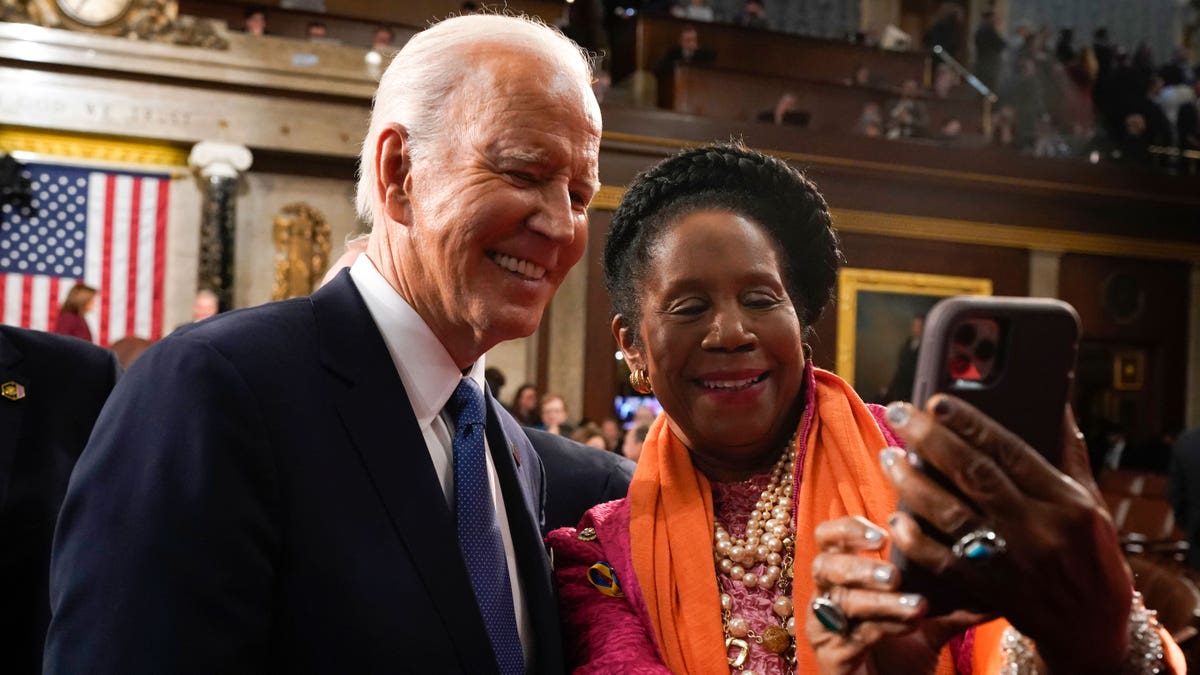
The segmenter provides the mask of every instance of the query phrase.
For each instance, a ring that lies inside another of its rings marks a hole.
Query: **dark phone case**
[[[998,297],[954,297],[939,302],[928,314],[923,332],[913,391],[913,404],[920,408],[937,392],[949,393],[971,404],[1020,437],[1057,466],[1061,457],[1062,417],[1073,383],[1080,329],[1078,315],[1070,305],[1060,300]],[[992,319],[1001,323],[1001,370],[996,378],[978,387],[959,387],[947,368],[947,357],[954,330],[967,319]],[[941,614],[953,608],[987,610],[929,571],[910,562],[894,547],[890,559],[901,570],[902,590],[926,595],[930,614]],[[925,471],[962,500],[970,502],[933,468],[926,465]],[[920,522],[924,531],[948,546],[955,540]]]

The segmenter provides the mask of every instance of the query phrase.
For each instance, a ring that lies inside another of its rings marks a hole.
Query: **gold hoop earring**
[[[634,390],[640,394],[646,395],[652,393],[652,388],[647,370],[643,368],[639,368],[632,371],[629,377],[630,384]]]

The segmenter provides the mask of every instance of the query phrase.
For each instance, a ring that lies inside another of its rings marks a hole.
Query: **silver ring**
[[[814,600],[811,604],[811,611],[825,629],[831,632],[843,635],[849,633],[850,621],[843,609],[831,599],[830,593],[826,593],[825,595]]]
[[[955,542],[951,550],[954,556],[962,560],[979,561],[985,561],[1004,553],[1007,545],[1004,539],[991,529],[980,528],[965,535]]]

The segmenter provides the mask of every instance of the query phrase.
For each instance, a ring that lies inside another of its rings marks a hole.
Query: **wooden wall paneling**
[[[754,71],[763,74],[790,77],[800,74],[815,78],[845,79],[851,77],[858,65],[866,65],[875,77],[896,87],[908,78],[925,82],[928,65],[927,55],[921,52],[899,52],[867,47],[842,41],[753,29],[727,24],[694,22],[667,16],[643,16],[638,21],[637,68],[651,71],[669,48],[677,43],[682,28],[687,25],[695,26],[701,46],[717,51],[714,66],[725,68],[743,68],[752,63]]]
[[[895,92],[877,88],[855,87],[836,82],[759,74],[744,71],[677,65],[670,88],[673,93],[671,108],[678,112],[733,120],[754,121],[759,112],[772,110],[783,92],[790,92],[798,96],[800,109],[810,114],[809,131],[854,134],[860,116],[866,103],[876,103],[884,112],[889,102],[897,98]],[[961,98],[939,99],[925,96],[924,100],[929,113],[929,133],[936,133],[946,121],[955,117],[961,122],[965,134],[981,136],[983,131],[983,107],[981,99]]]
[[[592,209],[589,219],[589,244],[586,257],[581,264],[587,265],[588,279],[585,313],[586,331],[584,353],[584,399],[582,415],[588,419],[599,421],[614,415],[614,398],[617,393],[614,358],[617,347],[610,328],[611,316],[609,299],[603,284],[603,249],[613,211]]]
[[[1120,398],[1128,406],[1127,413],[1132,415],[1131,442],[1141,443],[1162,432],[1176,430],[1183,426],[1187,368],[1197,366],[1188,362],[1187,346],[1190,266],[1184,262],[1150,261],[1094,255],[1064,254],[1060,269],[1060,297],[1075,306],[1081,318],[1085,348],[1110,352],[1129,350],[1144,351],[1146,358],[1143,386],[1136,390],[1103,394]],[[1095,400],[1079,400],[1081,416],[1096,414],[1100,406]],[[1131,282],[1123,291],[1111,287],[1116,274]],[[1117,310],[1122,304],[1135,309],[1124,318]],[[1089,390],[1078,392],[1085,397],[1097,395]],[[1110,412],[1117,403],[1109,401]]]

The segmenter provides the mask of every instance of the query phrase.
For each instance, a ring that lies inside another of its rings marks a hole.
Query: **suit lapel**
[[[465,673],[496,673],[495,661],[455,535],[456,528],[410,403],[385,344],[347,272],[343,273],[311,297],[320,337],[322,360],[328,371],[326,381],[338,412],[394,527],[430,596],[436,598],[440,616]]]
[[[527,606],[531,615],[536,643],[537,663],[531,664],[534,673],[560,673],[562,668],[563,658],[556,594],[540,530],[544,496],[543,473],[540,460],[524,432],[490,394],[486,398],[488,406],[488,445],[501,487],[519,570],[524,584]]]
[[[18,444],[22,428],[22,422],[29,404],[27,399],[12,400],[0,396],[0,512],[3,512]],[[0,385],[9,382],[16,382],[27,390],[30,386],[30,379],[24,369],[23,356],[8,339],[4,332],[0,330]]]

